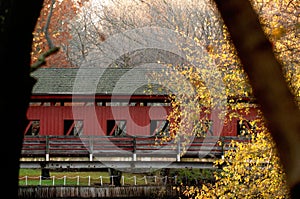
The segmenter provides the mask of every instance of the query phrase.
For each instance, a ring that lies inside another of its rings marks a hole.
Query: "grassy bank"
[[[66,186],[71,185],[89,186],[96,185],[110,185],[110,178],[109,174],[107,170],[88,170],[90,171],[83,170],[63,171],[57,170],[49,171],[49,178],[42,178],[41,169],[21,169],[19,173],[19,184],[22,185],[47,185],[45,186],[52,185],[60,186],[62,185]],[[147,173],[130,173],[122,172],[122,177],[120,180],[121,185],[155,185],[167,183],[176,184],[195,185],[212,181],[212,171],[208,170],[191,169],[185,168],[187,169],[177,169],[157,170],[153,172]]]
[[[101,185],[101,184],[105,185],[110,183],[110,179],[108,171],[50,171],[50,178],[42,178],[40,169],[20,169],[19,176],[19,185],[80,185],[84,186],[89,185]],[[145,183],[144,179],[145,174],[141,174],[121,173],[124,177],[124,184],[129,184],[133,185],[135,183],[141,184]]]

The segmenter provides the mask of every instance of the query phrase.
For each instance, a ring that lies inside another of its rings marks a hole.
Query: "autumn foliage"
[[[195,186],[183,186],[183,194],[189,198],[201,199],[208,198],[218,198],[222,199],[237,198],[289,198],[289,190],[286,183],[286,177],[281,164],[277,153],[277,149],[269,133],[265,128],[259,133],[253,133],[250,138],[250,142],[244,142],[232,141],[231,144],[232,149],[226,152],[223,159],[215,161],[215,167],[220,169],[217,169],[214,175],[215,183],[211,184],[210,183],[204,184],[199,187]]]
[[[68,43],[71,38],[70,31],[70,27],[68,23],[75,17],[79,9],[86,0],[78,0],[74,1],[70,0],[59,1],[55,0],[45,0],[43,6],[41,13],[33,33],[34,39],[33,37],[32,56],[32,63],[36,62],[39,56],[55,46],[60,48],[59,52],[50,56],[47,60],[45,67],[72,67],[72,64],[68,60],[67,56],[68,52]]]

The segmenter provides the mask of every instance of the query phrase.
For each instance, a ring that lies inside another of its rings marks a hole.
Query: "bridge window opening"
[[[131,101],[127,104],[130,106],[145,106],[145,102],[139,101]]]
[[[95,102],[87,102],[86,101],[85,106],[95,106]]]
[[[110,136],[125,136],[126,134],[126,120],[107,120],[107,135]]]
[[[35,136],[39,135],[40,129],[40,120],[30,120],[30,122],[29,120],[25,130],[25,135],[28,136]]]
[[[79,136],[83,134],[83,120],[64,120],[64,135],[73,136]]]
[[[210,135],[208,136],[213,136],[213,121],[211,120],[198,120],[194,122],[194,124],[193,128],[195,132],[196,137],[204,137]]]
[[[255,130],[255,125],[253,121],[247,120],[238,120],[237,123],[237,135],[239,135],[243,136],[248,135],[254,132]]]
[[[128,106],[128,102],[116,101],[110,101],[112,102],[108,102],[107,101],[106,106]]]
[[[30,102],[29,106],[42,106],[42,102]]]
[[[105,106],[105,102],[99,101],[101,102],[96,102],[96,106]]]
[[[147,102],[147,106],[170,106],[170,103],[166,102]]]
[[[164,136],[168,136],[170,134],[169,121],[165,120],[151,120],[150,123],[150,135]]]

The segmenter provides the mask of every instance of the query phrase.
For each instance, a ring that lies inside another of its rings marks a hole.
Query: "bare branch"
[[[38,59],[35,63],[31,65],[30,69],[30,73],[33,72],[42,66],[45,65],[46,62],[46,58],[49,56],[58,52],[60,48],[58,47],[54,47],[50,49],[44,53],[41,54]]]
[[[45,34],[46,39],[50,49],[54,48],[54,45],[49,35],[49,32],[48,31],[52,15],[53,11],[54,3],[55,5],[55,0],[52,0],[51,2],[50,9],[48,14],[46,23],[44,28],[43,29],[43,30]]]

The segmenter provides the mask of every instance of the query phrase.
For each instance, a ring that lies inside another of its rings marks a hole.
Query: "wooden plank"
[[[69,136],[25,136],[23,141],[22,156],[35,155],[46,155],[46,149],[49,149],[49,153],[56,156],[69,154],[71,156],[86,155],[90,153],[100,154],[107,156],[107,154],[112,154],[117,155],[137,153],[142,155],[153,154],[176,154],[177,150],[178,144],[173,142],[168,142],[161,144],[156,144],[160,141],[155,137],[122,137],[100,136],[85,136],[81,137]],[[240,137],[222,137],[210,136],[205,138],[194,138],[192,143],[188,146],[185,156],[197,156],[200,154],[210,154],[218,156],[222,155],[226,151],[231,149],[230,142],[234,140],[241,142],[250,142],[250,138]],[[180,146],[182,150],[184,146]],[[221,144],[218,144],[220,140]]]

